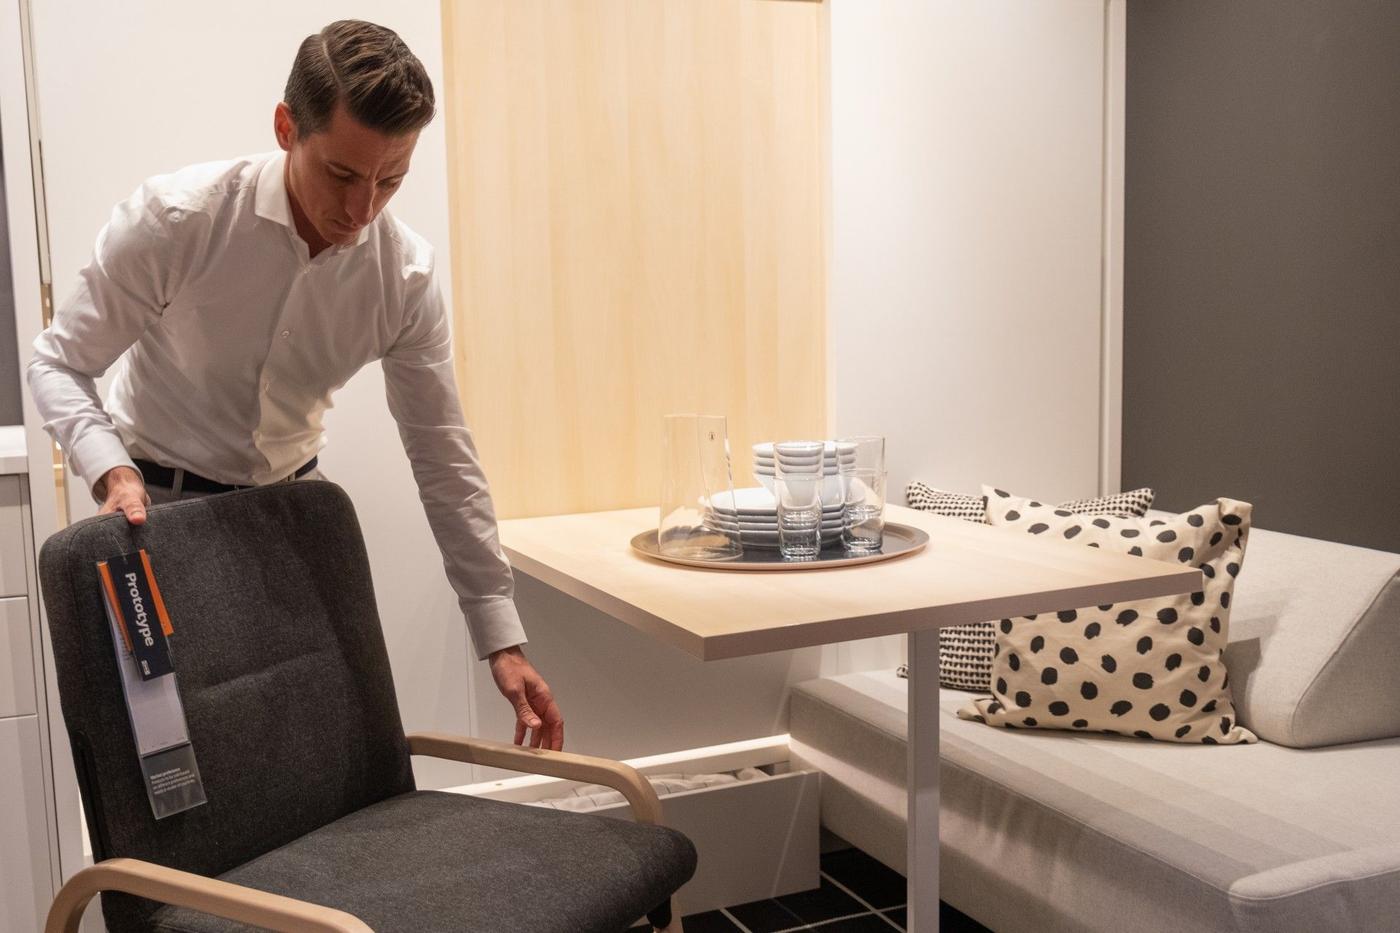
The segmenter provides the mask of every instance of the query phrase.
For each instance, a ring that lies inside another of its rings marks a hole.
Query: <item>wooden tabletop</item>
[[[1200,570],[969,522],[890,505],[886,520],[917,527],[930,534],[929,544],[921,553],[877,563],[824,570],[740,572],[701,569],[668,564],[635,553],[628,544],[634,535],[657,526],[658,510],[650,508],[508,520],[500,523],[500,540],[515,569],[703,660],[729,658],[1027,614],[1163,596],[1202,589]]]

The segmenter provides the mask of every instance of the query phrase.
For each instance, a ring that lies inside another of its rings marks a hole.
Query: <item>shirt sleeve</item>
[[[96,381],[151,326],[157,322],[178,287],[167,211],[149,197],[144,187],[115,207],[108,223],[99,232],[91,260],[81,271],[76,289],[57,310],[51,325],[37,337],[26,375],[45,429],[63,449],[75,471],[91,486],[114,466],[134,467],[120,436],[98,395]]]
[[[453,372],[450,331],[441,291],[428,268],[426,286],[409,311],[405,326],[382,362],[389,410],[397,423],[434,536],[442,553],[448,578],[458,597],[478,658],[527,641],[514,602],[513,576],[499,543],[494,509],[470,431],[465,425]]]

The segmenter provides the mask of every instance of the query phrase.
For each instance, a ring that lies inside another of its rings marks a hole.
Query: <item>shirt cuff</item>
[[[90,489],[111,469],[121,466],[137,469],[116,431],[92,430],[76,440],[72,448],[66,452],[72,469],[88,484]]]
[[[514,602],[509,598],[496,598],[483,601],[461,602],[469,632],[479,660],[483,660],[496,651],[525,643],[527,639]]]

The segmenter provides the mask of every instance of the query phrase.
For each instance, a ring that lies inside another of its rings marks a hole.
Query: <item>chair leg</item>
[[[682,920],[673,909],[673,901],[669,900],[649,913],[648,918],[655,933],[682,933]]]

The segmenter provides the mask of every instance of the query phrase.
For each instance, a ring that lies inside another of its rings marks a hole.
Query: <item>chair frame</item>
[[[372,933],[371,928],[358,918],[343,911],[135,859],[114,857],[82,870],[66,882],[56,896],[47,917],[44,933],[78,933],[82,914],[94,896],[105,891],[122,892],[285,933]],[[660,804],[654,789],[633,767],[612,759],[517,746],[491,740],[427,732],[407,735],[410,754],[605,785],[623,793],[638,823],[662,825]],[[671,923],[657,933],[682,933],[682,920],[673,913]]]

